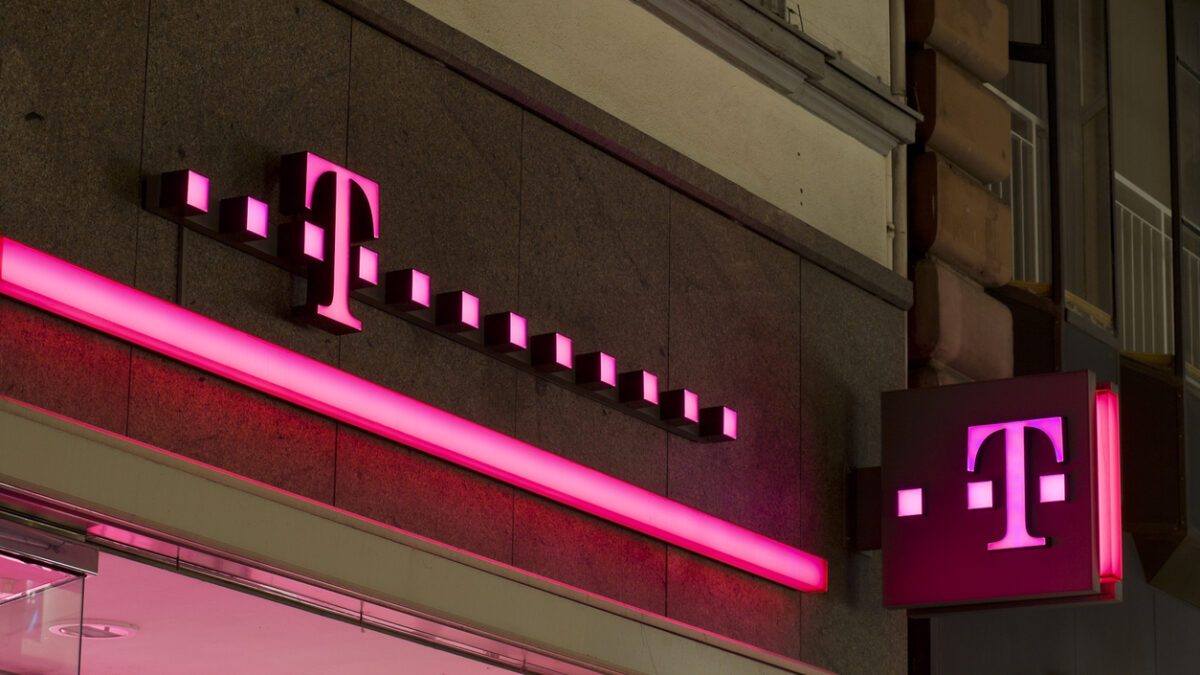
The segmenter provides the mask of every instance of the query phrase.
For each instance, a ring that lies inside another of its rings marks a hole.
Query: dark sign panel
[[[885,393],[883,401],[884,442],[882,483],[884,603],[890,607],[925,607],[1053,599],[1106,594],[1120,577],[1119,437],[1115,394],[1104,387],[1098,389],[1090,372],[1075,372]]]

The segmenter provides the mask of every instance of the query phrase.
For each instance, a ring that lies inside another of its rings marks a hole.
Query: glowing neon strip
[[[199,315],[0,236],[0,292],[222,376],[656,538],[785,585],[804,591],[825,591],[827,586],[827,561],[581,465]]]
[[[1119,404],[1116,394],[1110,390],[1098,390],[1096,394],[1096,449],[1098,506],[1099,572],[1101,581],[1112,582],[1121,580],[1123,572],[1121,520]]]

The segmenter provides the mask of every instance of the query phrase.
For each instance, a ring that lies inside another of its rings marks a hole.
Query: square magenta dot
[[[461,312],[460,319],[463,324],[472,328],[479,328],[479,299],[475,296],[464,291],[460,293],[462,298],[461,307]]]
[[[614,387],[617,385],[617,371],[615,357],[601,352],[599,357],[600,365],[600,381],[605,384]]]
[[[738,419],[737,412],[731,408],[725,407],[722,412],[722,419],[724,435],[732,439],[736,439],[737,435]]]
[[[564,335],[555,333],[555,363],[560,366],[569,369],[573,367],[572,339]]]
[[[524,349],[527,347],[527,322],[525,318],[512,312],[510,315],[509,330],[509,340],[511,345]]]
[[[1053,474],[1040,476],[1039,483],[1040,502],[1044,503],[1059,502],[1066,502],[1066,486],[1064,474]]]
[[[321,227],[309,222],[305,222],[303,236],[303,252],[305,256],[317,261],[324,261],[324,231]]]
[[[969,482],[967,485],[967,506],[968,510],[987,509],[993,508],[994,503],[994,494],[993,481],[983,481]]]
[[[246,197],[246,219],[245,228],[246,232],[260,238],[265,238],[268,234],[268,204],[252,198]]]
[[[899,517],[915,516],[923,514],[923,488],[899,489],[897,495],[897,512]]]
[[[360,280],[365,283],[372,285],[377,285],[378,281],[378,256],[373,250],[363,247],[358,247],[358,269],[357,273]]]
[[[187,184],[186,205],[194,208],[203,213],[207,213],[208,209],[209,189],[209,179],[193,171],[189,170],[187,174]]]
[[[424,273],[414,269],[411,277],[411,300],[416,303],[424,307],[429,307],[431,303],[430,286],[430,277]]]
[[[699,418],[699,400],[697,394],[689,390],[684,390],[683,395],[683,414],[684,418],[693,422],[698,422]]]
[[[658,403],[658,383],[657,376],[649,372],[643,371],[642,384],[643,400],[654,405]]]

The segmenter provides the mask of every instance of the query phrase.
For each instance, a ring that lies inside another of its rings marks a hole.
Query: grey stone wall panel
[[[616,356],[618,372],[640,369],[650,370],[665,382],[668,297],[668,189],[652,179],[531,114],[525,114],[521,187],[521,229],[520,312],[529,319],[530,334],[557,331],[573,339],[577,354],[600,350]]]
[[[482,312],[516,311],[522,111],[518,107],[375,30],[356,22],[354,28],[349,115],[349,167],[380,184],[381,234],[376,246],[382,271],[416,268],[430,275],[432,292],[466,290],[480,298]]]
[[[429,330],[414,325],[370,307],[359,306],[358,312],[368,327],[361,333],[340,337],[340,367],[349,373],[506,434],[513,434],[515,421],[514,380],[519,374],[514,368]]]
[[[829,562],[829,591],[805,596],[802,605],[802,660],[839,672],[906,673],[906,613],[882,609],[881,558],[878,551],[853,553],[848,547],[847,488],[851,469],[880,465],[881,431],[880,392],[906,387],[904,344],[905,314],[857,288],[847,285],[825,270],[806,261],[801,263],[800,278],[802,317],[800,344],[800,411],[802,434],[797,452],[801,459],[802,549],[826,555]]]
[[[542,381],[524,373],[518,373],[516,388],[516,437],[553,453],[658,494],[665,494],[667,487],[667,432],[637,419],[580,396],[574,392]]]
[[[688,387],[699,394],[701,406],[726,405],[738,411],[738,440],[713,444],[699,444],[671,437],[669,497],[794,546],[800,544],[800,429],[799,422],[800,316],[799,261],[798,257],[687,198],[673,194],[671,202],[671,277],[670,388]]]
[[[351,19],[318,0],[242,3],[173,1],[153,2],[150,15],[142,171],[145,177],[187,167],[210,179],[210,210],[216,210],[219,199],[248,194],[270,205],[273,224],[279,222],[279,160],[284,154],[308,150],[337,163],[346,161],[346,102],[349,83]],[[294,299],[290,274],[190,231],[182,238],[182,288],[175,289],[185,307],[330,364],[337,363],[336,342],[324,333],[286,322]],[[142,216],[145,250],[138,252],[148,291],[165,296],[169,275],[164,269],[175,265],[173,247],[163,247],[178,227],[164,219]]]
[[[196,232],[184,230],[180,270],[182,281],[181,305],[187,309],[330,365],[337,365],[339,356],[338,338],[316,328],[298,323],[292,319],[292,307],[304,298],[296,292],[296,282],[289,272]]]
[[[0,233],[127,284],[133,281],[139,194],[138,184],[144,74],[146,66],[147,2],[98,1],[81,3],[62,0],[53,2],[7,3],[0,9],[0,162]]]
[[[281,155],[308,150],[339,164],[346,160],[347,115],[346,110],[349,83],[351,19],[321,1],[231,3],[218,0],[156,0],[151,6],[145,116],[144,169],[146,176],[187,167],[209,177],[214,198],[250,194],[276,208],[278,204],[278,168]]]

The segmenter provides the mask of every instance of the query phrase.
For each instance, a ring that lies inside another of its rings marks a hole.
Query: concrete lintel
[[[634,0],[639,4],[745,72],[884,156],[897,146],[913,142],[921,114],[892,99],[889,90],[880,83],[870,82],[857,67],[814,43],[813,39],[794,28],[773,20],[738,0]]]

